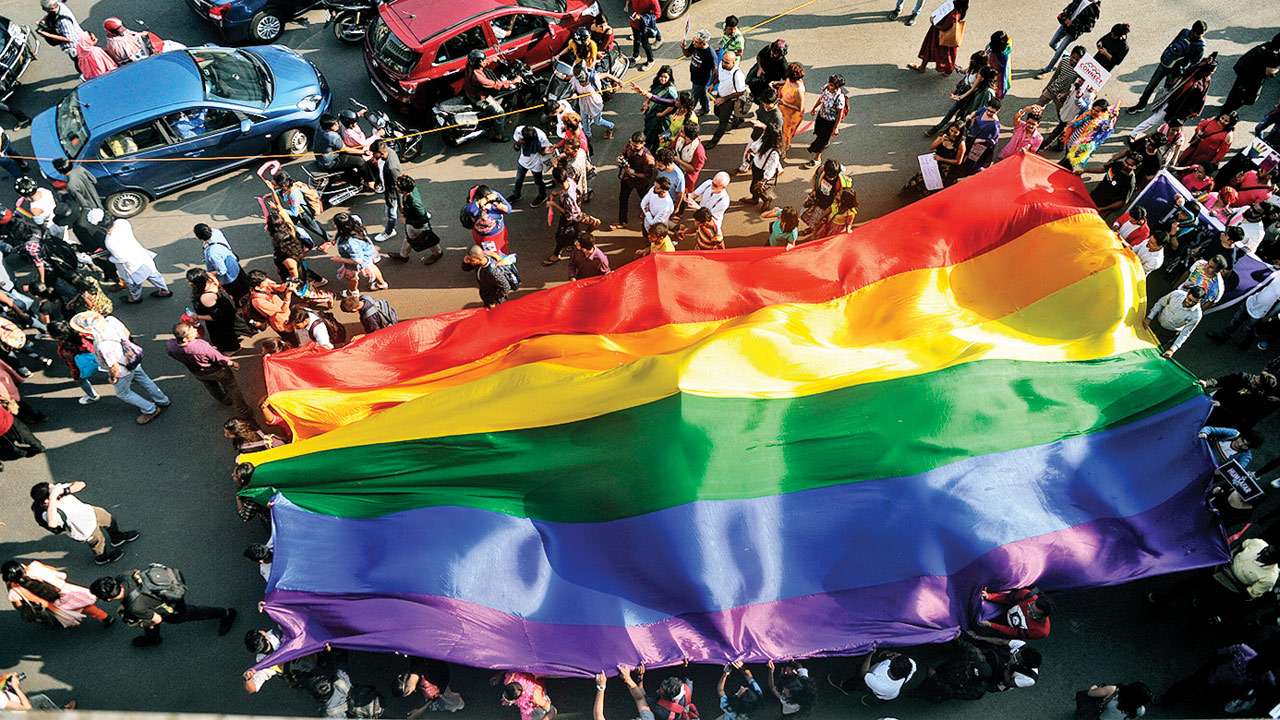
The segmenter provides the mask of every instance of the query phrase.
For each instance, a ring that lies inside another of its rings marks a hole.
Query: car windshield
[[[89,139],[89,131],[85,122],[78,97],[78,93],[73,91],[60,102],[56,110],[55,121],[57,135],[64,152],[68,158],[74,158],[78,156]]]
[[[562,13],[566,11],[567,7],[565,0],[517,0],[517,5],[522,7],[547,11],[557,13]]]
[[[410,73],[419,60],[419,54],[408,47],[390,29],[382,18],[378,18],[373,25],[371,43],[378,61],[389,70],[404,75]]]
[[[257,58],[247,51],[208,47],[203,47],[187,51],[195,62],[200,74],[206,96],[241,102],[265,105],[271,100],[271,88],[268,73]]]

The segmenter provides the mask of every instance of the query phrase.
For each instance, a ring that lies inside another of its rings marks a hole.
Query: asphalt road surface
[[[7,463],[0,480],[0,558],[35,558],[67,568],[72,578],[86,585],[100,574],[84,547],[39,531],[28,514],[27,488],[37,480],[86,481],[85,499],[108,507],[127,526],[144,531],[118,569],[156,561],[184,569],[196,603],[236,606],[242,614],[236,631],[219,639],[209,624],[168,628],[161,647],[141,650],[129,646],[130,629],[87,626],[62,633],[23,623],[6,606],[0,614],[0,668],[25,671],[29,690],[46,690],[60,703],[74,696],[85,709],[315,715],[311,700],[277,680],[255,697],[242,691],[240,674],[250,660],[240,643],[243,630],[254,625],[263,582],[240,554],[246,543],[264,540],[257,526],[240,523],[233,510],[229,471],[233,454],[218,430],[227,413],[148,341],[148,369],[175,403],[150,426],[135,426],[133,411],[109,395],[96,405],[80,407],[76,388],[60,369],[33,378],[26,390],[52,418],[38,431],[51,450],[36,459]],[[907,71],[928,25],[887,22],[891,1],[813,0],[747,36],[749,54],[778,36],[790,42],[790,58],[807,66],[812,89],[829,73],[842,72],[852,93],[852,111],[830,154],[850,166],[862,203],[862,221],[898,208],[896,191],[915,170],[915,156],[928,148],[920,133],[945,111],[954,79]],[[1203,629],[1188,628],[1175,616],[1152,616],[1137,599],[1158,580],[1131,586],[1060,594],[1052,638],[1040,644],[1045,658],[1043,678],[1035,688],[942,707],[907,698],[889,707],[868,708],[833,692],[821,680],[827,672],[846,673],[851,660],[813,662],[820,686],[819,717],[1069,718],[1073,691],[1092,682],[1144,679],[1159,691],[1218,640]],[[160,199],[132,223],[178,292],[176,298],[120,307],[120,318],[146,340],[163,338],[186,304],[182,272],[200,262],[199,246],[189,233],[194,222],[220,226],[249,266],[270,269],[269,247],[252,197],[261,186],[248,170]],[[479,142],[446,153],[433,141],[427,160],[407,167],[409,174],[428,180],[425,193],[449,256],[434,266],[386,264],[391,290],[385,293],[404,319],[473,305],[478,301],[472,278],[456,269],[469,238],[452,220],[468,185],[483,181],[508,189],[515,159],[508,145]],[[1131,50],[1105,94],[1128,105],[1143,87],[1162,49],[1179,28],[1200,17],[1209,24],[1208,44],[1224,60],[1211,94],[1225,96],[1235,58],[1280,29],[1280,6],[1273,3],[1107,0],[1098,29],[1131,22]],[[1032,0],[1016,3],[974,0],[962,57],[979,48],[992,30],[1005,29],[1013,38],[1014,83],[1003,117],[1036,98],[1044,83],[1030,77],[1045,61],[1061,0]],[[321,66],[334,90],[335,106],[350,96],[377,107],[357,47],[339,45],[314,11],[305,25],[291,24],[282,40]],[[70,1],[74,11],[96,30],[107,16],[145,20],[159,35],[193,45],[215,40],[179,0]],[[565,281],[564,266],[539,266],[551,243],[540,212],[523,209],[510,222],[527,292]],[[75,83],[68,60],[54,48],[44,47],[13,101],[31,115],[56,103]],[[612,162],[628,133],[638,128],[638,97],[628,96],[610,104],[620,136],[597,146],[598,177],[591,212],[612,222],[617,206]],[[793,2],[701,0],[689,14],[693,28],[710,27],[732,11],[749,27],[783,13]],[[1255,366],[1269,358],[1257,351],[1221,351],[1207,343],[1203,328],[1178,357],[1203,376]],[[485,671],[458,670],[454,677],[471,717],[514,717],[514,711],[499,707]],[[551,680],[551,694],[564,715],[589,715],[592,684],[588,679]],[[763,243],[766,224],[752,213],[734,209],[727,219],[726,236],[731,246]],[[353,677],[388,689],[397,666],[392,659],[361,655],[353,660]],[[808,176],[798,147],[778,189],[780,201],[799,204]],[[637,232],[600,233],[598,240],[616,267],[642,245]],[[712,153],[707,167],[729,168],[737,164],[747,130],[738,130]],[[29,24],[40,15],[34,0],[0,2],[0,13]],[[1243,111],[1246,129],[1276,103],[1280,81],[1272,81],[1258,104]],[[246,343],[242,384],[258,395],[263,389],[250,344]],[[607,708],[610,715],[632,717],[626,694],[614,679]],[[714,669],[704,668],[697,697],[710,712],[713,706]],[[381,206],[366,198],[356,207],[372,225],[382,220]],[[620,0],[605,1],[613,25],[626,28]],[[683,20],[664,26],[669,40],[679,39]],[[388,716],[402,716],[409,703],[395,699]],[[679,52],[672,41],[658,55],[672,59]],[[735,198],[746,193],[745,181],[732,185]],[[20,150],[29,147],[21,130],[14,134]],[[687,69],[676,66],[681,86],[687,85]],[[1216,315],[1205,330],[1225,321]]]

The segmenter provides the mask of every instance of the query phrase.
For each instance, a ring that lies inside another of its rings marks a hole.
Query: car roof
[[[419,47],[436,36],[458,25],[492,12],[509,8],[544,9],[545,2],[531,3],[519,0],[453,0],[447,3],[436,0],[397,0],[385,5],[386,14],[391,16],[394,28],[408,31],[414,36],[410,38],[400,37],[409,45]],[[582,0],[568,0],[568,6],[573,7],[585,4]]]
[[[86,124],[91,128],[99,129],[136,116],[153,114],[157,111],[176,105],[185,105],[204,99],[204,88],[194,61],[186,51],[172,51],[127,64],[111,72],[80,84],[77,91]]]

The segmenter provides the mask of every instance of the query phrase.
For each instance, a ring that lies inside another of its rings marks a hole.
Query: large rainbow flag
[[[849,234],[797,247],[664,254],[628,264],[611,275],[538,292],[490,311],[471,310],[399,324],[332,353],[301,349],[267,361],[269,404],[297,434],[293,444],[242,458],[257,465],[247,496],[273,505],[276,551],[265,607],[286,633],[274,663],[324,646],[411,653],[482,667],[515,667],[548,674],[588,674],[617,664],[834,655],[949,639],[970,622],[979,588],[1101,586],[1226,561],[1223,538],[1202,500],[1211,461],[1197,434],[1210,406],[1189,372],[1161,356],[1141,323],[1145,302],[1141,268],[1096,214],[1078,178],[1035,156],[1021,156]]]

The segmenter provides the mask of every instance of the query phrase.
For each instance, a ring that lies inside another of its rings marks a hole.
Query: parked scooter
[[[401,161],[414,162],[422,155],[424,144],[424,135],[410,131],[407,127],[393,118],[384,110],[373,110],[354,99],[349,99],[348,104],[368,121],[374,133],[385,140],[396,152]]]
[[[378,16],[378,7],[382,4],[382,0],[323,0],[322,4],[328,12],[329,16],[325,23],[326,27],[332,27],[333,35],[341,42],[353,44],[362,42],[371,23]]]
[[[498,138],[505,137],[510,115],[487,120],[494,112],[478,108],[466,98],[461,96],[442,101],[433,106],[432,111],[436,126],[442,129],[440,133],[442,141],[446,146],[455,147],[489,133]],[[518,81],[516,86],[491,96],[503,112],[542,105],[541,92],[529,67],[523,61],[503,59],[485,69],[494,79]]]

